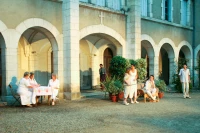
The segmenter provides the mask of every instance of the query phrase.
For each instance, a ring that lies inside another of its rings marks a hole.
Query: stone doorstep
[[[7,102],[0,102],[0,107],[8,105],[7,104]]]

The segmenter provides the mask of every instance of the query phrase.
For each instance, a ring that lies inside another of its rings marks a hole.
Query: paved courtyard
[[[89,98],[83,98],[78,101],[71,101],[63,100],[55,106],[48,106],[44,103],[36,107],[31,108],[19,107],[0,107],[0,133],[14,132],[21,133],[56,133],[54,132],[61,133],[114,133],[145,133],[143,132],[151,133],[159,133],[163,132],[172,133],[200,133],[200,92],[191,93],[192,99],[183,99],[182,94],[178,93],[165,93],[165,97],[157,103],[143,103],[142,100],[144,100],[139,98],[140,104],[132,104],[128,106],[122,105],[122,100],[117,103],[113,103],[108,100],[103,98],[103,95],[96,96]]]

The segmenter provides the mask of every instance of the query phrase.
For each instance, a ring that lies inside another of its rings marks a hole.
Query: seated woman
[[[57,78],[56,74],[53,73],[52,75],[52,79],[49,80],[48,87],[51,87],[53,89],[51,98],[52,100],[52,105],[55,105],[56,96],[58,95],[58,91],[60,84],[58,79]]]
[[[40,86],[40,84],[38,84],[34,78],[34,73],[31,72],[29,77],[29,81],[30,85],[34,88],[36,87],[36,88]],[[36,99],[36,103],[38,103],[39,96],[37,96]],[[33,89],[29,89],[29,91],[33,92]],[[34,97],[33,101],[35,99]]]
[[[29,87],[30,89],[33,88],[30,84],[28,80],[29,78],[29,74],[30,73],[26,72],[24,73],[24,77],[20,80],[18,88],[18,91],[17,91],[20,96],[21,100],[21,104],[24,105],[29,106],[27,107],[32,107],[31,103],[32,104],[35,104],[35,102],[32,97],[33,95],[31,94],[33,94],[30,90],[29,92]]]
[[[155,86],[154,80],[154,76],[152,75],[150,75],[149,80],[146,81],[145,89],[146,89],[148,95],[155,101],[156,99],[156,92],[157,90]]]

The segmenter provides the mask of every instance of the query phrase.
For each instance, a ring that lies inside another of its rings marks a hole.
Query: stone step
[[[6,106],[7,104],[7,102],[0,102],[0,106]]]

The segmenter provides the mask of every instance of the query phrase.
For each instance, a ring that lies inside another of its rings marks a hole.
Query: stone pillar
[[[2,80],[3,85],[1,86],[4,88],[6,88],[6,90],[3,89],[3,95],[7,96],[11,95],[10,89],[9,89],[8,85],[11,84],[14,90],[17,90],[18,83],[17,81],[18,73],[17,68],[18,70],[18,61],[17,59],[18,55],[17,57],[18,51],[17,53],[17,48],[13,48],[7,47],[6,49],[5,47],[5,52],[2,53],[5,58],[3,59],[6,59],[2,62],[5,67],[2,71],[3,75]]]
[[[126,54],[126,58],[132,59],[136,59],[141,58],[141,19],[140,0],[128,0],[127,3],[130,9],[127,13],[127,27],[126,32],[127,30],[127,35]]]
[[[194,81],[194,85],[195,87],[199,87],[199,71],[198,70],[194,70],[194,75],[193,79]],[[199,66],[198,65],[198,58],[194,58],[195,67]],[[192,71],[191,74],[192,76]]]
[[[177,63],[176,58],[172,58],[174,57],[170,58],[169,59],[169,84],[172,84],[174,74],[175,74],[179,73],[177,72],[177,68],[178,64]]]
[[[64,95],[66,99],[74,100],[80,98],[80,78],[79,59],[79,0],[63,0],[62,8],[63,22],[63,72],[64,82],[63,80],[64,86]]]

